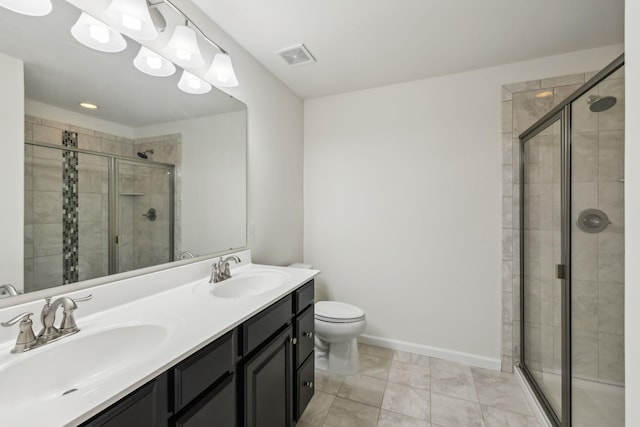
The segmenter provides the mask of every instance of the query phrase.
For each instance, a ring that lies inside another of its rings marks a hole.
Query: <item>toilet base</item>
[[[352,375],[356,373],[359,369],[359,355],[357,342],[357,338],[353,338],[346,341],[340,342],[333,342],[329,343],[325,341],[316,346],[315,357],[315,368],[320,371],[326,372],[331,374]]]

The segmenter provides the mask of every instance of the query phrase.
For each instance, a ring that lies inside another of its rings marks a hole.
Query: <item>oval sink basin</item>
[[[156,351],[168,336],[168,330],[163,326],[148,324],[133,324],[89,333],[84,336],[82,330],[75,336],[66,337],[57,342],[19,354],[11,355],[10,360],[0,370],[0,381],[6,386],[0,387],[0,402],[15,409],[22,407],[34,408],[39,404],[57,398],[64,398],[73,394],[81,394],[90,393],[95,384],[108,378],[122,368],[128,367],[148,354]]]
[[[231,278],[216,284],[206,284],[209,293],[215,297],[222,298],[240,298],[260,295],[273,290],[285,284],[290,278],[288,274],[284,272],[275,270],[252,270],[254,271],[239,272]]]

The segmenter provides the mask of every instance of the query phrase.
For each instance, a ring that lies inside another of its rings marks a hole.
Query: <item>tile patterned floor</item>
[[[414,354],[365,345],[359,345],[361,366],[357,374],[350,376],[330,375],[316,371],[316,388],[314,397],[296,427],[516,427],[541,427],[525,397],[517,380],[513,375]]]

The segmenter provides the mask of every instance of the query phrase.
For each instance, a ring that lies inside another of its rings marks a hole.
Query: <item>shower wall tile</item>
[[[62,195],[61,191],[56,192],[44,191],[34,191],[33,210],[33,223],[56,223],[61,221],[62,215]]]
[[[37,157],[33,159],[33,189],[39,191],[61,191],[62,173],[62,163],[61,158],[56,160],[45,159]]]
[[[30,123],[25,123],[24,133],[24,137],[25,141],[33,141],[33,125]]]
[[[512,197],[502,197],[502,228],[513,228],[513,204]]]
[[[38,142],[47,143],[55,145],[62,145],[62,130],[52,127],[37,124],[33,124],[32,129],[33,133],[32,138],[33,141]]]
[[[63,253],[63,248],[61,236],[62,236],[62,222],[57,223],[43,224],[33,224],[33,245],[34,257],[41,257],[45,256],[58,255]]]
[[[502,292],[512,292],[512,284],[513,270],[512,261],[502,261]]]
[[[102,246],[103,225],[103,221],[96,221],[92,222],[79,222],[79,249],[81,254],[84,251],[102,251],[103,245]]]
[[[506,324],[502,323],[502,338],[501,345],[502,353],[510,357],[512,353],[513,339],[513,335],[512,324]]]
[[[510,327],[513,320],[512,311],[513,306],[512,301],[513,296],[512,292],[502,292],[502,308],[503,306],[502,315],[502,320],[503,324],[508,324]]]
[[[599,233],[599,256],[598,260],[599,280],[602,282],[615,283],[624,284],[624,233]]]
[[[599,91],[600,96],[614,96],[617,100],[616,104],[608,110],[598,113],[598,122],[599,130],[603,131],[612,130],[619,130],[624,129],[625,109],[625,90],[624,79],[609,79],[599,83]]]
[[[598,337],[598,373],[599,378],[609,381],[614,381],[618,383],[624,383],[624,335],[600,333]]]
[[[577,214],[585,209],[592,209],[598,207],[598,184],[595,182],[588,182],[586,183],[576,182],[572,184],[572,211]],[[573,223],[572,225],[574,230],[578,227]]]
[[[513,239],[512,234],[513,234],[512,230],[503,230],[502,235],[502,260],[511,260],[513,252]]]
[[[101,250],[95,251],[87,250],[79,252],[79,280],[86,280],[106,275],[108,271],[105,267],[104,258],[105,260],[105,253]]]
[[[501,89],[501,101],[510,101],[512,98],[512,92],[504,86],[502,86]]]
[[[599,318],[598,331],[603,332],[620,335],[624,335],[624,284],[619,284],[601,283],[599,287],[599,291],[598,308]]]
[[[577,377],[594,379],[598,377],[598,333],[593,331],[575,330],[572,334],[572,375]]]
[[[30,258],[24,260],[24,292],[29,292],[33,290],[34,276],[34,259]]]
[[[572,285],[572,330],[584,330],[597,332],[599,323],[598,316],[598,282],[573,280]]]
[[[505,84],[504,87],[513,93],[514,92],[522,92],[534,90],[541,88],[541,80],[531,80],[533,81],[520,82]]]
[[[582,84],[584,83],[584,73],[580,73],[578,74],[568,75],[564,76],[542,79],[540,88],[551,88],[563,86]]]
[[[63,263],[62,258],[62,254],[57,255],[34,258],[34,290],[43,289],[62,284],[62,267]]]
[[[512,127],[513,114],[512,105],[512,101],[503,101],[501,104],[502,129],[508,129]]]
[[[33,258],[34,254],[34,243],[33,224],[24,224],[24,258]]]
[[[589,81],[592,78],[600,71],[590,71],[585,73],[585,82]]]
[[[78,216],[81,221],[98,221],[102,219],[102,194],[90,193],[79,193]]]
[[[572,183],[583,182],[593,182],[597,181],[598,175],[598,133],[574,133],[572,137]]]
[[[513,131],[515,135],[519,135],[545,114],[553,108],[553,96],[539,97],[535,97],[545,91],[530,91],[528,92],[515,92],[513,95]]]
[[[581,84],[577,84],[573,85],[558,87],[554,88],[554,107],[560,104],[565,100],[578,89],[583,85]]]
[[[24,202],[24,221],[25,225],[33,224],[34,220],[34,191],[25,191]]]
[[[622,233],[624,232],[624,184],[620,182],[600,182],[598,186],[598,208],[606,214],[611,223],[602,233],[609,233],[613,232]]]
[[[594,113],[590,111],[587,101],[588,97],[594,95],[598,95],[598,87],[595,87],[578,98],[572,105],[572,126],[573,132],[583,133],[592,132],[598,132],[598,120],[594,118]]]
[[[572,276],[574,280],[591,281],[597,282],[599,280],[598,263],[599,240],[597,234],[577,233],[573,233],[572,246]]]
[[[502,133],[502,164],[512,164],[513,160],[513,147],[512,149],[513,142],[512,133]]]
[[[512,194],[513,173],[513,169],[512,165],[503,165],[502,169],[503,171],[503,183],[502,187],[504,196],[511,196]]]
[[[79,162],[78,173],[78,188],[80,193],[106,193],[108,190],[108,173],[106,165],[90,165],[83,162]]]
[[[598,159],[599,181],[615,181],[619,182],[624,176],[624,131],[620,130],[612,131],[600,132],[599,139],[599,155]]]
[[[520,276],[518,275],[512,279],[513,284],[512,289],[513,289],[512,296],[512,321],[521,321],[520,302],[521,289],[520,284]]]

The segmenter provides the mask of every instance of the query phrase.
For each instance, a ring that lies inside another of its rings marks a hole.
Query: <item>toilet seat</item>
[[[355,306],[341,302],[331,301],[320,301],[315,304],[315,319],[321,321],[331,323],[352,323],[364,320],[365,318],[365,314],[363,310]]]

